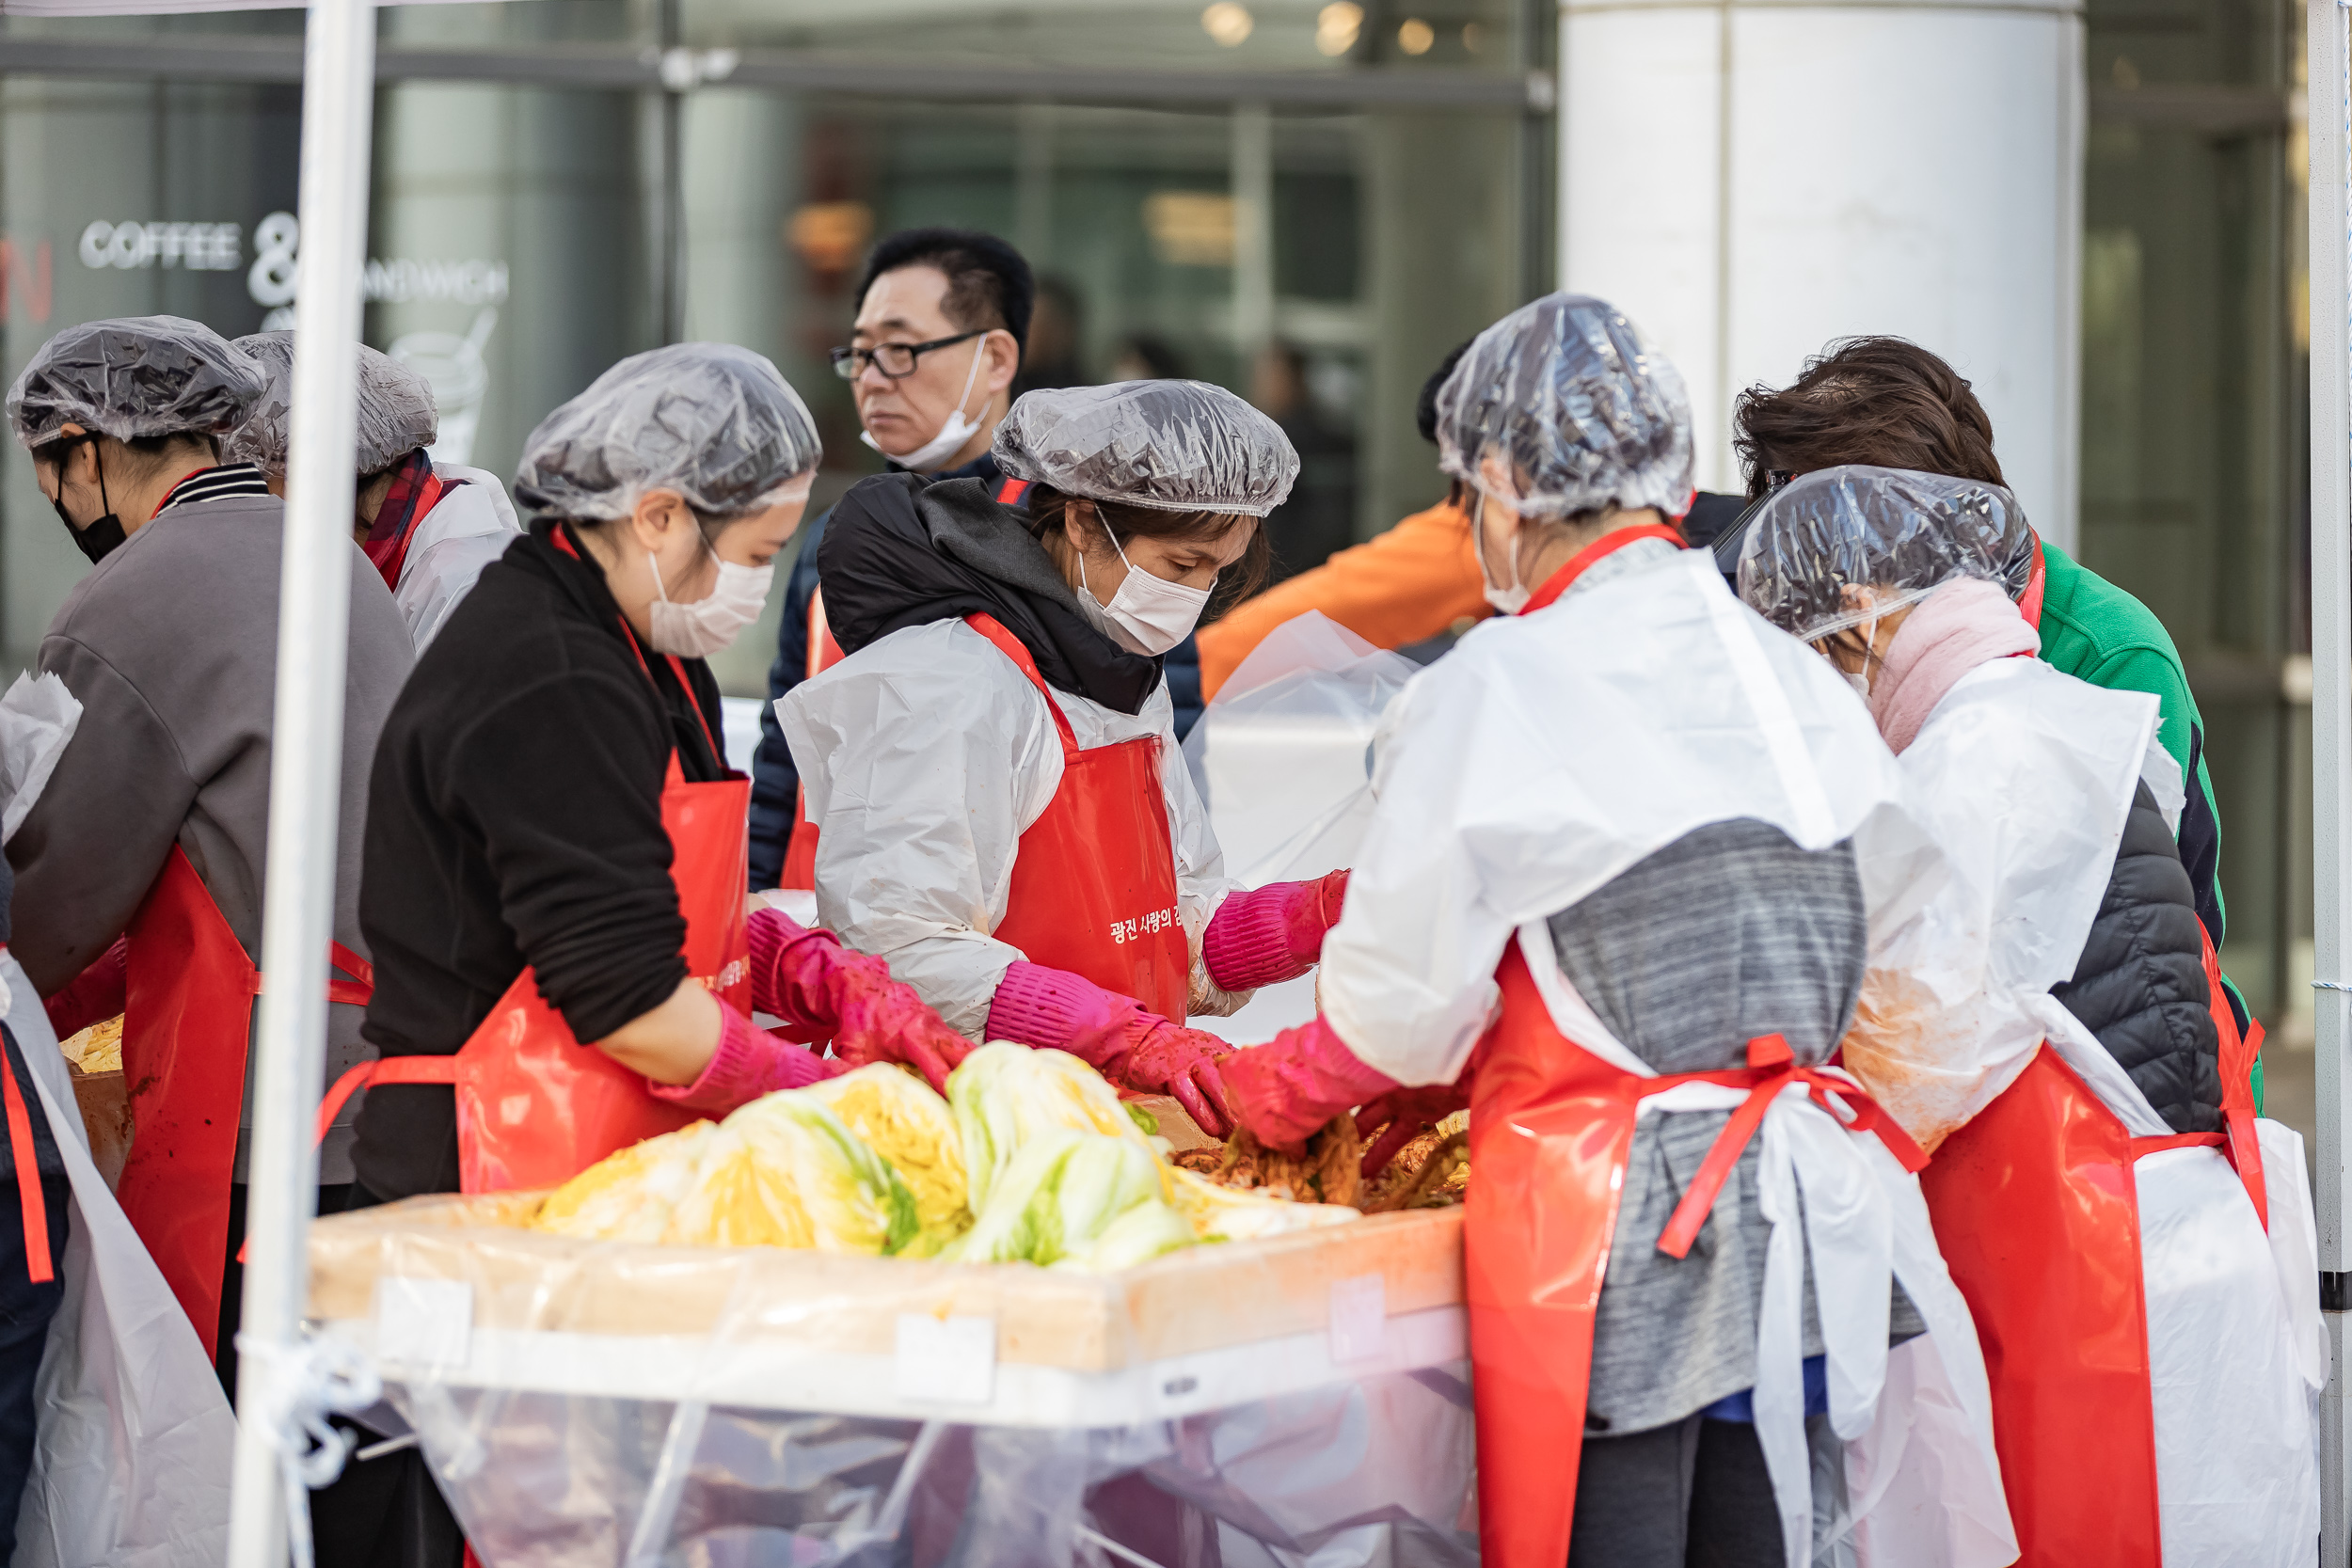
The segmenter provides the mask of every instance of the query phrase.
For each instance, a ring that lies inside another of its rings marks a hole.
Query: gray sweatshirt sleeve
[[[121,935],[166,862],[198,791],[173,737],[140,692],[98,654],[70,637],[53,636],[41,644],[40,669],[59,674],[85,711],[42,795],[6,848],[15,874],[10,948],[44,997],[66,985]]]

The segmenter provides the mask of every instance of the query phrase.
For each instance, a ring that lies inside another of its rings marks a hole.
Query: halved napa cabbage
[[[1070,1253],[1051,1266],[1060,1269],[1089,1272],[1109,1272],[1133,1266],[1175,1250],[1193,1245],[1200,1240],[1185,1218],[1164,1202],[1154,1199],[1137,1204],[1106,1226],[1090,1244]]]
[[[1239,1241],[1259,1239],[1302,1229],[1349,1222],[1361,1217],[1358,1210],[1344,1206],[1287,1201],[1254,1191],[1223,1187],[1187,1169],[1173,1168],[1174,1206],[1189,1224],[1198,1238],[1204,1241]]]
[[[917,1208],[912,1192],[893,1168],[806,1089],[773,1093],[736,1110],[715,1132],[691,1190],[680,1198],[661,1240],[671,1243],[703,1245],[769,1245],[842,1253],[893,1254],[906,1247],[918,1232]]]
[[[960,1132],[972,1212],[980,1214],[989,1202],[993,1189],[1021,1152],[1042,1132],[1058,1130],[1105,1135],[1129,1143],[1161,1171],[1156,1149],[1119,1099],[1117,1091],[1091,1067],[1067,1053],[996,1040],[973,1051],[949,1077],[946,1095]],[[1166,1199],[1171,1191],[1163,1175],[1158,1196]]]
[[[719,1130],[707,1119],[638,1143],[600,1161],[549,1195],[529,1222],[532,1229],[586,1239],[649,1243],[660,1240],[676,1203],[693,1185],[702,1157]]]
[[[1140,1140],[1048,1127],[1031,1134],[1009,1162],[966,1234],[947,1249],[946,1256],[961,1261],[1025,1261],[1079,1267],[1120,1267],[1194,1241],[1190,1228],[1162,1199],[1164,1167]],[[1129,1219],[1137,1210],[1166,1210],[1168,1218]]]
[[[899,1254],[912,1257],[930,1256],[971,1225],[961,1138],[949,1103],[914,1074],[894,1065],[877,1062],[800,1092],[828,1109],[897,1171],[914,1196],[919,1232]]]

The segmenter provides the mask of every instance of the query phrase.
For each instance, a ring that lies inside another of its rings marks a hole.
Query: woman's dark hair
[[[1088,498],[1072,498],[1042,484],[1034,484],[1028,492],[1028,531],[1041,540],[1055,531],[1067,535],[1067,508],[1073,499],[1087,499],[1120,544],[1136,537],[1190,542],[1216,540],[1239,524],[1252,529],[1251,540],[1235,565],[1220,573],[1216,594],[1207,611],[1213,614],[1258,591],[1271,567],[1271,546],[1263,519],[1244,514],[1152,509]]]
[[[1838,341],[1806,363],[1799,378],[1784,390],[1752,386],[1737,400],[1734,443],[1741,463],[1751,501],[1766,494],[1773,472],[1802,473],[1848,464],[1930,472],[2005,485],[1994,452],[1991,421],[1967,381],[1937,355],[1898,337],[1858,337]]]

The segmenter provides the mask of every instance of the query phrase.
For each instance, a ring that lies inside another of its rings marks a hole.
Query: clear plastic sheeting
[[[363,343],[358,346],[355,472],[359,475],[379,474],[412,451],[430,446],[437,436],[437,414],[431,387],[415,370]],[[221,441],[224,461],[253,463],[270,476],[284,476],[291,431],[294,331],[272,331],[242,337],[233,343],[268,372],[268,388],[245,422]]]
[[[1317,611],[1308,611],[1271,631],[1227,680],[1183,744],[1185,758],[1232,876],[1245,886],[1311,879],[1351,864],[1370,816],[1371,743],[1383,712],[1419,671],[1410,659],[1370,643]]]
[[[1616,308],[1596,298],[1561,293],[1534,301],[1486,329],[1475,339],[1438,394],[1436,420],[1443,471],[1528,516],[1556,518],[1619,509],[1653,508],[1678,517],[1693,495],[1690,403],[1680,374]]]
[[[204,325],[171,315],[100,320],[67,328],[42,344],[8,390],[5,406],[16,437],[28,449],[54,439],[67,422],[122,441],[181,433],[225,434],[242,423],[267,388],[264,369]]]
[[[552,411],[528,436],[513,494],[530,513],[589,521],[626,518],[648,490],[670,489],[704,516],[737,516],[805,496],[823,450],[813,419],[801,398],[765,356],[729,344],[682,342],[633,356],[613,365],[578,396]]]
[[[1816,641],[1915,603],[1947,581],[1972,578],[1999,583],[2013,599],[2025,589],[2034,535],[2013,494],[1999,485],[1943,475],[1865,466],[1843,466],[1805,474],[1766,499],[1747,534],[1738,567],[1739,596],[1771,622],[1804,641]]]
[[[1034,1429],[447,1387],[393,1392],[485,1568],[602,1568],[611,1564],[909,1564],[913,1568],[1025,1568],[1136,1560],[1173,1568],[1313,1563],[1319,1568],[1447,1568],[1476,1563],[1469,1368],[1459,1364],[1283,1396],[1181,1419],[1091,1429]]]
[[[1003,472],[1069,495],[1162,511],[1233,514],[1263,517],[1287,498],[1299,470],[1299,458],[1274,420],[1223,388],[1189,380],[1156,380],[1032,391],[1017,400],[994,434],[993,451]]]
[[[1197,1247],[1111,1275],[768,1249],[657,1248],[553,1237],[514,1228],[536,1195],[421,1200],[321,1221],[313,1232],[310,1317],[369,1355],[486,1568],[854,1563],[981,1568],[1139,1561],[1167,1568],[1449,1568],[1476,1562],[1473,1437],[1457,1210],[1383,1216],[1262,1241]]]

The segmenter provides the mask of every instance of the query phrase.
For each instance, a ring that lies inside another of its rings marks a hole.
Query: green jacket
[[[2150,692],[2160,704],[2159,740],[2184,769],[2185,798],[2178,835],[2182,860],[2192,882],[2198,912],[2217,951],[2225,940],[2226,911],[2218,878],[2220,831],[2205,760],[2203,725],[2174,642],[2158,618],[2141,601],[2080,564],[2045,538],[2042,542],[2045,577],[2040,630],[2042,658],[2058,670],[2105,689]],[[2235,988],[2225,981],[2241,1030],[2250,1016]],[[2257,1103],[2261,1095],[2261,1067],[2254,1069]]]

